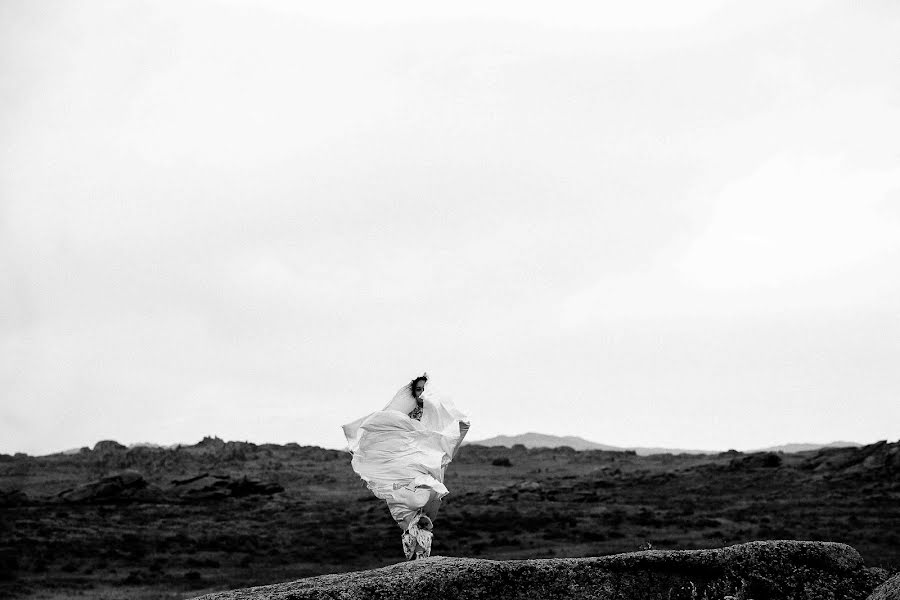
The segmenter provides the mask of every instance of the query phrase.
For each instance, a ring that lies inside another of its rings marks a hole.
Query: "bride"
[[[442,497],[449,492],[443,482],[445,472],[469,428],[469,419],[448,400],[427,389],[427,372],[403,386],[383,409],[343,426],[348,445],[347,450],[353,454],[351,466],[377,497],[385,500],[393,517],[403,531],[403,549],[408,560],[430,556],[433,525]]]

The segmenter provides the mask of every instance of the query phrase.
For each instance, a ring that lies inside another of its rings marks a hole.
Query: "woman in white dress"
[[[403,531],[403,548],[407,559],[425,558],[430,554],[433,525],[442,497],[449,492],[443,482],[445,472],[469,428],[469,419],[448,400],[427,389],[428,376],[423,374],[402,387],[384,409],[370,414],[342,427],[348,443],[347,450],[353,454],[352,467],[377,497],[385,500],[393,517]]]

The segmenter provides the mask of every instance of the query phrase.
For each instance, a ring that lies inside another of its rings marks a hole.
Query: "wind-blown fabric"
[[[468,417],[454,406],[449,400],[427,389],[422,395],[423,409],[421,420],[413,420],[407,415],[417,405],[409,383],[397,392],[392,401],[382,409],[343,426],[348,445],[346,449],[353,454],[351,466],[377,497],[385,500],[394,519],[405,532],[417,517],[424,514],[433,520],[437,514],[441,498],[449,492],[443,482],[445,471],[469,428]]]
[[[430,556],[431,548],[433,537],[431,530],[433,526],[427,516],[422,515],[414,518],[408,529],[402,536],[402,545],[405,556],[409,560],[414,560],[422,558],[426,558]]]

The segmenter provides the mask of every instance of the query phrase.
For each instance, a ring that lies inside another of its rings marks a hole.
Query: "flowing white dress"
[[[346,449],[353,454],[351,466],[377,497],[385,500],[394,519],[403,530],[408,531],[423,515],[435,520],[442,496],[449,492],[443,482],[445,472],[469,428],[468,418],[447,399],[427,389],[422,393],[423,407],[421,420],[412,419],[407,415],[417,406],[409,383],[397,392],[392,401],[382,409],[343,426],[348,445]]]

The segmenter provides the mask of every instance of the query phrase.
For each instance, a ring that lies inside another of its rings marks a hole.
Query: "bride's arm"
[[[470,427],[470,423],[465,421],[460,421],[459,424],[460,435],[451,453],[451,459],[455,456]]]

